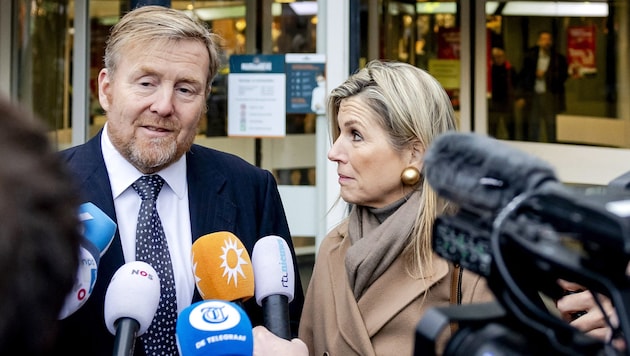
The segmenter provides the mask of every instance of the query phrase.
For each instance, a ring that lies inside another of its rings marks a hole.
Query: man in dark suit
[[[519,81],[521,95],[516,105],[524,110],[524,116],[528,121],[528,136],[531,141],[540,141],[544,138],[541,134],[541,126],[544,125],[547,142],[556,142],[556,115],[566,109],[565,96],[565,82],[568,77],[568,68],[566,57],[555,50],[553,46],[553,39],[551,33],[541,30],[537,41],[537,45],[531,48],[525,53]]]
[[[178,312],[200,298],[192,272],[191,251],[192,242],[203,235],[219,231],[231,231],[242,241],[250,255],[256,240],[268,235],[282,236],[291,248],[295,271],[298,270],[288,226],[276,183],[270,172],[256,167],[235,156],[193,144],[198,124],[204,111],[212,80],[218,70],[217,39],[208,29],[181,12],[163,7],[144,6],[130,12],[112,29],[105,53],[105,67],[98,76],[100,102],[107,115],[107,123],[101,132],[85,144],[62,152],[86,201],[91,201],[117,222],[118,230],[110,247],[100,261],[96,286],[86,304],[62,323],[62,334],[58,341],[59,354],[111,355],[114,337],[107,331],[103,316],[104,296],[112,276],[122,264],[136,259],[136,221],[141,200],[133,185],[137,178],[158,174],[165,182],[157,198],[157,208],[168,246],[176,292]],[[292,332],[296,333],[303,303],[300,276],[296,273],[296,292],[290,307]],[[262,310],[252,298],[243,305],[254,325],[262,324]],[[146,340],[137,338],[135,354],[145,354]],[[157,331],[172,336],[175,330],[173,325]],[[173,354],[173,348],[165,350],[163,354]]]

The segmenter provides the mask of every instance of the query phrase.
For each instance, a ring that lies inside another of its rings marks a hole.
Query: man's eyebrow
[[[159,72],[149,67],[145,66],[141,66],[135,71],[137,74],[137,76],[143,76],[147,75],[152,76],[160,76]],[[201,87],[203,86],[203,82],[194,77],[190,76],[185,76],[180,78],[176,81],[179,83],[186,83]]]

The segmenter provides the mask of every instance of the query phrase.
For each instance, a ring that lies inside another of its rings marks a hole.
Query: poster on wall
[[[438,46],[437,51],[437,58],[429,60],[428,71],[442,84],[450,98],[455,110],[459,110],[460,98],[460,93],[459,89],[461,81],[460,64],[461,38],[459,27],[451,28],[440,28],[437,39]]]
[[[287,113],[311,113],[324,114],[325,110],[326,83],[325,76],[325,54],[294,53],[285,55],[285,64],[287,84],[287,88],[286,93]]]
[[[570,75],[575,78],[579,78],[596,74],[597,72],[595,56],[595,52],[596,38],[595,40],[596,31],[595,26],[570,26],[567,30],[567,58]]]
[[[228,77],[228,136],[235,137],[281,137],[286,135],[286,80],[284,55],[235,55],[230,57],[230,73]]]

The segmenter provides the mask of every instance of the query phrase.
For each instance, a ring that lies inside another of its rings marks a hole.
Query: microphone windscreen
[[[258,240],[254,246],[252,254],[252,262],[254,274],[255,286],[255,295],[257,303],[262,306],[262,300],[271,295],[283,295],[287,297],[289,302],[293,300],[295,287],[295,277],[294,266],[291,252],[287,243],[282,237],[271,235]]]
[[[424,174],[429,184],[439,195],[460,205],[469,204],[482,208],[493,210],[504,206],[516,196],[524,192],[538,187],[548,181],[557,181],[554,171],[551,165],[514,147],[495,139],[477,134],[469,133],[447,132],[437,137],[429,147],[424,157]]]
[[[94,204],[90,202],[87,202],[80,205],[79,210],[79,219],[83,224],[83,236],[92,243],[99,249],[101,258],[113,240],[117,226],[113,220]]]
[[[97,278],[97,266],[99,258],[99,251],[91,242],[84,240],[79,248],[79,264],[75,278],[74,284],[71,290],[66,297],[64,304],[60,312],[59,319],[64,319],[82,307],[88,299],[91,294]]]
[[[251,356],[253,352],[253,345],[252,324],[244,310],[234,303],[221,300],[205,300],[193,304],[184,309],[178,317],[176,327],[176,338],[179,351],[181,356],[211,355],[216,356]]]
[[[192,264],[198,290],[203,299],[217,299],[229,301],[245,301],[254,296],[254,276],[250,256],[242,243],[233,233],[222,231],[205,235],[197,239],[192,246]]]
[[[125,264],[118,269],[113,276],[107,289],[105,297],[104,310],[105,322],[108,329],[114,336],[116,333],[116,321],[122,318],[129,318],[135,320],[139,323],[139,327],[138,336],[143,334],[149,327],[153,319],[158,307],[160,296],[160,282],[156,272],[148,263],[140,261],[133,261]]]

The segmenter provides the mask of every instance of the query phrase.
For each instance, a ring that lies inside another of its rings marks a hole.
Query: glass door
[[[475,59],[477,67],[485,71],[487,80],[476,82],[475,99],[474,130],[509,141],[525,150],[546,160],[554,165],[561,180],[571,183],[604,184],[630,169],[627,163],[630,156],[630,104],[625,98],[630,97],[630,93],[627,83],[630,78],[628,50],[628,27],[629,15],[627,1],[487,1],[476,4],[476,19],[486,27],[477,27],[475,35]]]

